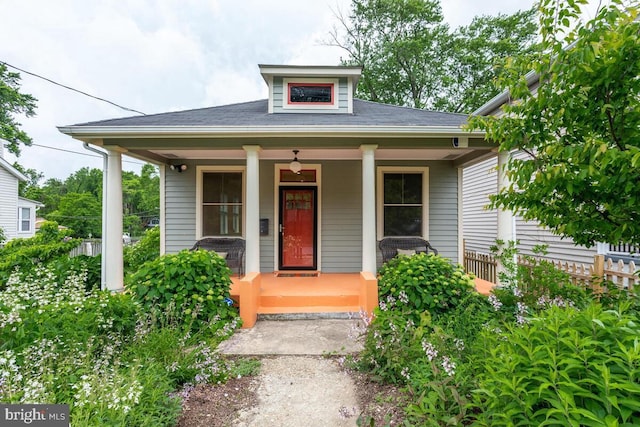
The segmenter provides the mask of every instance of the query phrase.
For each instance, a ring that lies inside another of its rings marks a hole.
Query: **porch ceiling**
[[[452,161],[466,156],[479,150],[470,148],[456,148],[446,149],[441,148],[437,149],[376,149],[376,160],[405,160],[409,159],[424,160],[447,160]],[[242,150],[208,150],[204,149],[188,150],[148,150],[154,154],[172,160],[205,160],[209,159],[242,160],[246,159],[246,152]],[[301,161],[318,160],[359,160],[363,157],[360,149],[306,149],[300,148],[298,156]],[[271,150],[261,150],[260,159],[290,161],[293,155],[291,149],[273,149]],[[490,147],[483,151],[490,152]]]

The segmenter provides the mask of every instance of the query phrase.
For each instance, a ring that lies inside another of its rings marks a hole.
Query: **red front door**
[[[284,270],[289,269],[316,269],[317,263],[316,249],[317,229],[316,214],[317,210],[316,203],[317,187],[280,187],[280,247],[279,268]]]

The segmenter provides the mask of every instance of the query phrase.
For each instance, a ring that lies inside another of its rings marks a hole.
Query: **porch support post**
[[[507,210],[498,209],[497,214],[497,239],[500,240],[506,244],[511,241],[515,241],[516,239],[514,216],[512,212]],[[497,178],[498,188],[498,192],[509,186],[510,182],[506,175],[505,170],[507,164],[510,158],[510,153],[507,151],[500,151],[498,154]],[[498,260],[497,271],[497,280],[499,286],[500,284],[499,273],[505,271],[503,266]]]
[[[246,153],[246,211],[245,215],[246,219],[245,229],[246,245],[246,273],[256,272],[260,273],[260,245],[259,222],[259,156],[260,146],[254,145],[242,146]]]
[[[105,262],[106,288],[111,291],[117,292],[123,290],[123,214],[122,191],[122,150],[117,148],[107,148],[107,162],[106,199],[102,202],[106,204],[106,220],[105,235],[101,237],[106,240],[106,254],[103,254],[103,262]]]
[[[362,152],[362,192],[363,196],[362,203],[362,272],[376,274],[376,219],[375,214],[376,210],[375,197],[375,151],[378,145],[361,145],[360,148]]]

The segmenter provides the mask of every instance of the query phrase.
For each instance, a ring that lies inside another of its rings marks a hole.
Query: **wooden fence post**
[[[593,277],[591,281],[591,287],[595,294],[599,295],[603,293],[602,284],[605,279],[605,270],[604,272],[605,262],[604,255],[600,254],[594,255],[593,270]]]

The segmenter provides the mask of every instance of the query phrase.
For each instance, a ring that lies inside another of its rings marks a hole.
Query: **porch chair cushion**
[[[430,251],[437,255],[438,251],[434,248],[431,245],[428,241],[417,237],[390,237],[384,238],[379,242],[379,247],[382,254],[382,262],[385,263],[394,257],[399,254],[406,255],[412,255],[416,253],[425,253]]]
[[[225,260],[230,269],[240,275],[244,273],[245,240],[241,238],[204,238],[197,241],[191,249],[192,250],[196,250],[200,249],[214,251]]]

